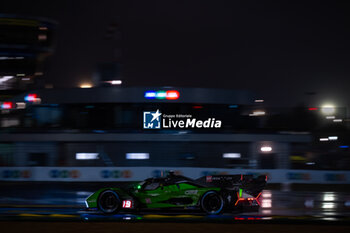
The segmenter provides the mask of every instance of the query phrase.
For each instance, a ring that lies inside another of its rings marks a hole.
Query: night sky
[[[326,101],[332,102],[339,106],[350,105],[350,44],[350,21],[349,6],[341,1],[260,1],[189,1],[133,1],[127,0],[71,1],[21,1],[3,1],[0,5],[0,13],[12,13],[26,15],[47,17],[58,22],[56,52],[48,61],[48,70],[45,75],[48,81],[56,87],[70,87],[77,86],[83,81],[90,81],[98,63],[118,61],[118,48],[122,47],[123,81],[127,86],[191,86],[248,89],[258,92],[269,104],[282,106],[303,103],[310,105],[319,105]],[[115,32],[112,38],[106,39],[108,27],[117,24],[121,34],[120,40]],[[312,97],[305,92],[316,92]]]

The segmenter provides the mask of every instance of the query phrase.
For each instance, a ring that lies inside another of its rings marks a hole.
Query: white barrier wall
[[[257,175],[266,174],[268,177],[268,183],[308,183],[331,184],[350,184],[350,171],[297,170],[278,169],[272,170],[244,169],[232,169],[182,167],[183,168],[165,167],[0,167],[0,181],[56,181],[79,182],[99,182],[122,181],[140,181],[150,177],[160,177],[165,175],[170,171],[175,171],[176,174],[180,174],[195,179],[202,176],[218,174],[250,174]]]

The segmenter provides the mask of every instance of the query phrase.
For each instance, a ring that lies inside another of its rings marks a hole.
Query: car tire
[[[114,214],[118,213],[121,208],[121,202],[118,194],[115,192],[111,190],[106,190],[100,193],[98,200],[98,204],[99,210],[100,210],[105,214]]]
[[[206,192],[202,197],[200,202],[202,210],[208,214],[211,214],[216,215],[221,213],[223,209],[224,205],[224,201],[222,197],[217,192],[213,191],[208,191],[210,192]]]

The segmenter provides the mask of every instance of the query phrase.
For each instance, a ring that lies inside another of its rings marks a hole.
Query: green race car
[[[85,201],[87,209],[98,210],[105,214],[115,214],[123,210],[132,210],[136,211],[141,210],[197,209],[203,211],[208,214],[219,214],[225,211],[230,211],[236,209],[254,210],[255,212],[259,207],[259,197],[266,183],[266,176],[260,176],[254,179],[252,175],[215,175],[202,177],[196,180],[170,173],[167,177],[161,178],[150,178],[138,183],[134,184],[129,188],[125,189],[115,187],[113,188],[103,188],[92,194]]]

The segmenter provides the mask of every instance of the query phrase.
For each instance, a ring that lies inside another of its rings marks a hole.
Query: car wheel
[[[223,199],[218,193],[213,191],[208,191],[210,192],[205,193],[202,198],[201,201],[201,206],[202,210],[206,212],[208,214],[220,214],[223,209],[224,203]]]
[[[98,199],[98,206],[101,211],[106,214],[113,214],[117,213],[120,209],[121,205],[121,202],[117,193],[111,190],[106,190],[101,193]]]

